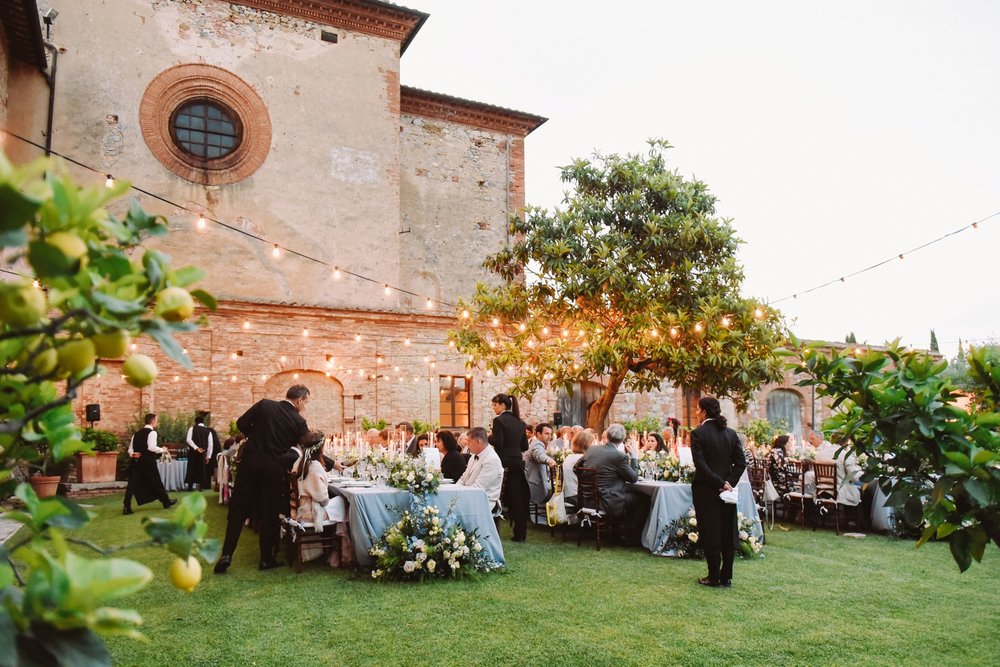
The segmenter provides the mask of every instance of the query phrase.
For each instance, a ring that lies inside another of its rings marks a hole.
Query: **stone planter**
[[[51,476],[33,475],[28,480],[37,496],[42,498],[55,496],[61,479],[61,476]]]
[[[93,456],[80,453],[76,453],[76,482],[81,483],[113,482],[116,478],[118,452],[95,452]]]

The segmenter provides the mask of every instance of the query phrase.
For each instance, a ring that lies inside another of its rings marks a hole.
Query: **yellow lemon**
[[[0,319],[12,327],[29,327],[36,324],[45,314],[47,310],[46,296],[44,292],[29,284],[5,286],[0,292]]]
[[[168,287],[157,294],[155,313],[164,319],[170,321],[183,321],[192,315],[194,310],[194,302],[192,297],[185,289],[178,287]]]
[[[130,341],[130,335],[128,331],[121,329],[112,332],[96,334],[92,338],[97,354],[100,358],[109,359],[119,358],[125,355]]]
[[[69,374],[75,375],[92,367],[95,361],[96,355],[93,343],[88,339],[70,340],[57,349],[58,366]]]
[[[169,576],[172,584],[177,588],[191,593],[196,588],[202,577],[202,569],[198,560],[190,555],[186,560],[178,557],[174,560],[169,569]]]

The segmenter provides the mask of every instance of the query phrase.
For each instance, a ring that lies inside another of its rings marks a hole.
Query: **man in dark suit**
[[[731,587],[733,564],[738,541],[737,505],[724,502],[719,495],[722,491],[731,491],[737,484],[746,467],[746,461],[741,444],[735,431],[727,427],[718,400],[713,397],[707,396],[700,399],[696,416],[701,424],[691,434],[691,448],[695,471],[692,486],[692,491],[701,544],[707,557],[708,576],[698,580],[699,584],[715,587]]]
[[[166,509],[178,502],[169,498],[158,471],[157,462],[164,450],[157,443],[157,415],[150,413],[144,416],[144,427],[135,433],[128,449],[130,460],[127,486],[125,492],[123,514],[127,515],[132,514],[131,501],[134,496],[139,506],[158,499]]]
[[[307,421],[301,416],[311,396],[308,388],[302,385],[295,385],[289,388],[283,401],[264,399],[256,403],[237,420],[238,429],[249,437],[243,446],[234,491],[230,502],[226,534],[221,557],[214,569],[216,574],[224,574],[230,565],[243,525],[248,516],[257,517],[260,545],[259,570],[269,570],[282,565],[274,559],[279,531],[279,513],[288,512],[288,506],[281,507],[288,483],[287,468],[284,460],[290,449],[308,433]]]
[[[582,467],[596,468],[597,483],[601,496],[601,510],[605,512],[612,521],[622,524],[624,534],[620,537],[632,547],[641,543],[641,530],[647,518],[649,503],[648,496],[626,485],[638,480],[638,454],[634,442],[625,446],[626,454],[622,454],[617,448],[625,441],[626,433],[624,426],[616,423],[611,425],[606,431],[608,438],[607,443],[591,445],[574,467],[574,472]]]
[[[414,434],[414,428],[412,424],[404,421],[397,424],[397,428],[403,448],[407,456],[413,457],[417,457],[421,455],[420,447],[418,445],[416,436]]]
[[[494,396],[491,403],[495,414],[489,439],[501,461],[506,474],[502,500],[509,509],[513,522],[513,541],[522,542],[526,540],[529,511],[529,501],[530,493],[525,473],[522,455],[528,448],[528,440],[525,433],[526,426],[519,416],[519,408],[516,398],[508,394],[501,393]]]

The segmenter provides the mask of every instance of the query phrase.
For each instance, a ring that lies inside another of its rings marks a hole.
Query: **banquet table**
[[[870,519],[870,524],[873,529],[879,531],[886,532],[890,531],[892,510],[884,504],[887,498],[877,483],[871,482],[876,485],[872,503]]]
[[[644,480],[640,480],[632,485],[636,490],[651,496],[650,511],[648,519],[643,529],[641,541],[642,545],[653,553],[660,555],[674,555],[670,553],[658,554],[667,536],[662,534],[665,527],[675,520],[687,514],[693,503],[691,484],[684,483]],[[745,476],[737,485],[738,495],[737,507],[739,512],[754,521],[753,533],[759,540],[763,540],[763,528],[760,522],[750,483]]]
[[[168,491],[181,490],[185,489],[185,479],[187,467],[187,460],[174,460],[167,462],[160,460],[157,464],[158,471],[165,488]]]
[[[391,487],[379,486],[364,487],[340,485],[336,478],[330,482],[347,501],[349,507],[350,533],[354,544],[356,560],[362,567],[369,567],[374,563],[369,551],[374,542],[383,534],[389,525],[399,520],[403,510],[409,507],[410,492]],[[449,504],[455,499],[454,517],[466,531],[476,531],[487,554],[497,563],[506,564],[500,537],[493,519],[490,506],[485,491],[479,488],[461,486],[454,484],[442,484],[437,493],[428,495],[427,503],[438,507],[443,518],[447,512]]]

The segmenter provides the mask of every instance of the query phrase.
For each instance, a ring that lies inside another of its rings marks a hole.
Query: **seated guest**
[[[387,428],[378,431],[378,440],[376,444],[379,447],[387,449],[389,447],[391,431]]]
[[[556,432],[557,437],[552,441],[552,445],[560,449],[569,449],[572,441],[573,434],[573,430],[571,426],[562,426]]]
[[[460,452],[460,447],[457,440],[452,432],[447,430],[442,430],[437,434],[436,441],[436,445],[441,455],[441,472],[443,477],[456,481],[460,480],[465,472],[467,465]]]
[[[342,470],[344,466],[325,455],[324,437],[322,432],[315,431],[308,434],[302,439],[302,445],[305,449],[297,486],[298,496],[296,517],[299,521],[312,524],[312,528],[316,533],[332,529],[341,537],[340,550],[330,554],[329,564],[334,567],[350,564],[353,560],[353,548],[346,523],[340,523],[335,527],[331,525],[323,526],[326,515],[326,507],[331,502],[327,474],[331,470]],[[304,548],[302,554],[302,560],[306,562],[322,556],[323,548],[317,545]]]
[[[526,424],[525,429],[525,436],[529,443],[534,438],[535,426],[532,424]]]
[[[622,424],[611,424],[607,431],[608,443],[590,447],[574,467],[574,472],[583,467],[595,468],[597,484],[601,495],[601,508],[613,522],[619,522],[624,530],[623,540],[629,545],[640,545],[640,534],[648,513],[649,497],[625,485],[638,480],[638,470],[637,448],[631,443],[625,446],[626,455],[617,450],[625,442],[626,432]]]
[[[779,435],[774,440],[767,457],[768,475],[777,492],[782,495],[791,491],[798,491],[797,484],[798,480],[793,479],[786,469],[787,453],[786,447],[789,441],[789,435]]]
[[[658,433],[654,432],[650,432],[646,434],[642,447],[642,451],[647,452],[660,452],[667,451],[667,449],[662,436]]]
[[[499,457],[492,446],[488,442],[487,432],[481,427],[474,427],[468,432],[469,446],[472,457],[465,472],[459,481],[462,486],[478,487],[484,489],[491,507],[494,511],[499,507],[501,488],[503,483],[504,469]]]
[[[563,464],[563,488],[565,504],[577,506],[578,479],[573,467],[583,456],[586,451],[595,441],[594,431],[587,429],[582,431],[573,438],[571,446],[572,452],[565,460]]]
[[[397,424],[397,430],[400,440],[401,446],[407,455],[411,457],[416,457],[421,455],[421,450],[418,444],[419,440],[414,434],[414,428],[412,424],[404,421]]]
[[[547,468],[556,468],[558,464],[555,460],[547,455],[546,449],[552,437],[552,430],[550,425],[546,423],[539,423],[535,428],[534,436],[529,442],[529,449],[523,453],[525,476],[528,483],[530,494],[530,503],[541,504],[546,502],[552,493],[551,482]]]
[[[373,428],[369,428],[365,433],[365,439],[366,443],[369,447],[373,447],[380,446],[380,430]]]

